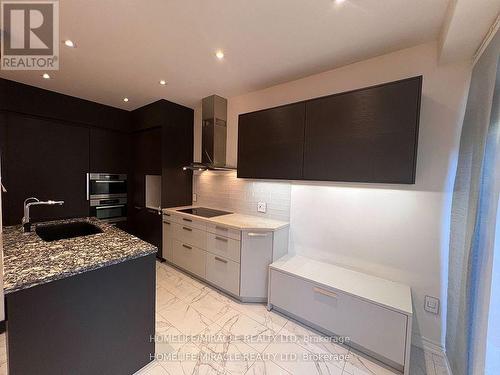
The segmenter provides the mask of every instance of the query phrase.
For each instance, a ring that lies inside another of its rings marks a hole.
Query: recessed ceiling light
[[[49,74],[47,73],[45,73],[41,76],[45,79],[50,79],[51,78]]]
[[[75,47],[75,43],[71,40],[67,39],[69,40],[65,40],[64,43],[67,47],[73,48]]]
[[[337,4],[341,4],[345,2],[345,0],[334,0],[334,3]]]
[[[217,53],[215,54],[218,59],[221,60],[224,58],[224,54],[223,51],[219,50],[215,52]]]
[[[160,80],[159,83],[161,85],[166,85],[166,81],[164,80]]]
[[[126,97],[124,98],[123,99],[124,102],[128,102],[130,100]]]

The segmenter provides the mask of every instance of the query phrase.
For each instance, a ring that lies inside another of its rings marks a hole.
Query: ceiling
[[[406,47],[437,39],[447,11],[448,0],[346,0],[339,4],[332,0],[60,0],[60,41],[70,38],[78,47],[71,49],[61,44],[60,70],[51,72],[51,80],[43,80],[40,71],[0,71],[1,77],[130,110],[162,98],[193,107],[204,97],[215,93],[225,97],[230,97],[277,84]],[[222,61],[215,57],[216,49],[222,49],[226,55]],[[168,81],[166,86],[158,85],[160,78]],[[131,98],[126,104],[123,97]]]

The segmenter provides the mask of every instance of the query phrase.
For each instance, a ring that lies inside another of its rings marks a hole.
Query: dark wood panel
[[[187,108],[173,108],[169,116],[168,121],[162,128],[162,197],[161,199],[163,208],[187,205],[192,204],[192,171],[188,170],[184,171],[183,167],[190,164],[193,159],[193,132],[194,110]]]
[[[2,110],[36,116],[79,124],[129,132],[131,128],[131,117],[128,111],[70,96],[4,79],[0,79],[0,110]]]
[[[154,354],[154,343],[149,337],[154,336],[155,292],[155,259],[151,255],[49,283],[6,295],[8,361],[10,374],[132,374],[151,361],[150,354]]]
[[[238,141],[238,168],[237,173],[238,177],[249,178],[292,179],[301,179],[303,166],[304,125],[305,109],[305,104],[301,102],[271,109],[245,114],[239,116]]]
[[[90,172],[121,173],[128,174],[130,167],[130,157],[131,135],[128,133],[96,128],[90,128]]]
[[[89,129],[84,127],[70,126],[65,124],[16,114],[7,114],[7,122],[6,141],[3,164],[2,176],[8,191],[3,197],[4,215],[5,225],[11,225],[20,223],[23,215],[23,201],[28,197],[36,197],[42,200],[64,200],[65,204],[61,206],[44,206],[31,208],[31,216],[34,221],[63,218],[88,216],[88,203],[86,199],[86,174],[89,169]]]
[[[304,162],[304,179],[358,182],[403,183],[414,183],[421,85],[421,77],[414,78],[373,87],[311,100],[306,103],[306,116]]]

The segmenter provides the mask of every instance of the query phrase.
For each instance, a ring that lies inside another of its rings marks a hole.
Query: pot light
[[[217,53],[215,54],[218,59],[221,60],[224,58],[224,54],[223,51],[219,50],[215,52]]]
[[[67,47],[73,48],[75,47],[75,43],[71,40],[67,39],[69,40],[65,40],[64,43]]]
[[[49,74],[47,73],[45,73],[41,76],[45,79],[50,79],[51,78]]]
[[[337,5],[339,5],[345,2],[345,0],[334,0],[334,3]]]
[[[165,86],[166,85],[166,81],[165,80],[161,80],[160,79],[159,84]]]
[[[123,99],[124,102],[128,102],[129,100],[130,99],[126,97],[124,98]]]

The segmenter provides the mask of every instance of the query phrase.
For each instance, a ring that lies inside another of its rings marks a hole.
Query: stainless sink
[[[92,224],[85,221],[79,222],[72,222],[68,223],[56,224],[40,225],[36,227],[35,231],[38,236],[43,240],[47,242],[84,236],[101,233],[103,232],[100,228]]]

